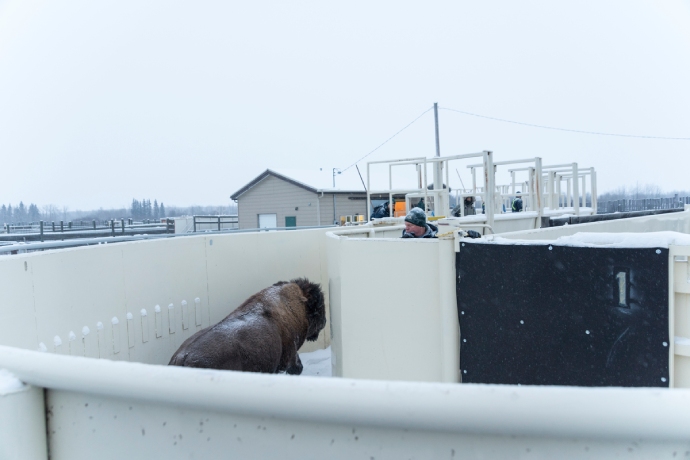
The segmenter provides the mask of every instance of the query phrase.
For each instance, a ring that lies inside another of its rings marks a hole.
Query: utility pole
[[[439,134],[438,113],[438,104],[434,102],[434,109],[435,125],[435,129],[436,151],[436,157],[440,157],[440,153]]]
[[[437,190],[436,197],[434,201],[434,208],[435,214],[439,216],[447,214],[449,206],[447,202],[446,195],[442,193],[443,191],[443,165],[440,161],[434,163],[434,170],[433,174],[434,178],[434,190]],[[436,151],[436,157],[440,159],[439,125],[438,118],[438,104],[434,102],[435,131]]]

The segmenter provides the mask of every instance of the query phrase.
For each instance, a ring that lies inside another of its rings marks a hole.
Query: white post
[[[366,219],[369,220],[371,213],[371,198],[370,189],[371,191],[370,182],[370,165],[371,164],[367,163],[367,215]],[[318,194],[317,190],[317,217],[318,223],[317,225],[321,226],[320,211],[320,203]],[[392,207],[392,202],[388,204]]]
[[[530,197],[530,203],[533,210],[538,208],[537,205],[537,193],[535,179],[535,169],[529,166],[528,171],[528,176],[527,187],[531,194]]]
[[[556,174],[556,193],[558,196],[558,206],[560,209],[561,205],[561,182],[563,179],[560,174]]]
[[[443,198],[444,203],[443,214],[445,216],[450,216],[450,191],[449,170],[449,166],[447,162],[444,162],[445,172],[445,184],[447,185],[447,189],[444,189],[443,194],[444,200]]]
[[[542,167],[542,157],[535,157],[535,168],[534,172],[535,182],[534,186],[535,192],[535,208],[538,212],[537,226],[541,225],[541,217],[543,214],[543,199],[541,195],[541,189]]]
[[[433,164],[434,170],[434,190],[438,191],[434,203],[434,213],[436,216],[445,215],[446,212],[444,204],[444,197],[442,192],[443,188],[443,162],[438,161]],[[440,158],[439,126],[438,119],[438,107],[437,103],[434,103],[435,129],[436,151],[436,158]],[[425,207],[429,206],[425,195]]]
[[[472,180],[472,191],[473,193],[477,193],[476,178],[476,172],[475,168],[471,168]]]
[[[484,151],[483,159],[484,173],[485,178],[484,182],[485,190],[484,194],[485,202],[485,208],[487,223],[493,230],[494,220],[494,204],[495,182],[495,178],[492,153],[491,151]]]
[[[552,210],[554,209],[553,203],[554,189],[554,179],[555,175],[553,171],[549,171],[548,174],[548,183],[549,209]]]
[[[582,207],[586,207],[586,177],[583,173],[582,178]]]
[[[515,171],[511,171],[512,192],[512,195],[515,195],[516,190],[515,177]]]
[[[597,214],[597,174],[594,168],[589,168],[591,173],[589,177],[591,193],[592,193],[592,214]]]
[[[580,212],[580,207],[579,203],[580,195],[579,190],[578,171],[578,167],[577,163],[572,163],[572,169],[573,191],[573,197],[574,213],[579,216]]]
[[[571,187],[572,187],[571,180],[569,177],[566,181],[567,187],[566,206],[564,207],[570,207],[571,205],[571,200],[572,196]]]

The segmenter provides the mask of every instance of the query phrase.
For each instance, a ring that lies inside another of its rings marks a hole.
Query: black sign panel
[[[458,312],[461,332],[460,365],[463,383],[484,383],[538,385],[669,387],[668,248],[590,248],[543,245],[503,245],[464,242],[456,256]]]

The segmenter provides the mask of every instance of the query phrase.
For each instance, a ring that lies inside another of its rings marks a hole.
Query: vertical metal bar
[[[550,210],[553,210],[553,193],[554,195],[553,186],[553,175],[551,171],[547,171],[547,186],[548,202],[548,206]]]
[[[590,192],[592,195],[592,213],[595,214],[597,213],[597,174],[594,168],[589,168],[591,175],[589,176],[590,186]]]
[[[535,157],[535,169],[534,173],[535,181],[534,188],[535,186],[536,203],[536,207],[538,210],[538,214],[537,225],[540,225],[543,212],[542,184],[542,157]]]
[[[115,230],[114,219],[111,219],[111,234],[114,238],[115,234]]]
[[[175,315],[174,304],[170,303],[168,306],[169,328],[169,333],[174,335],[175,331]]]
[[[149,333],[148,320],[147,313],[146,309],[142,309],[140,310],[141,320],[142,342],[144,343],[148,342],[149,338]]]
[[[495,177],[492,153],[491,151],[483,151],[484,172],[485,178],[484,182],[485,186],[485,210],[487,218],[487,223],[492,229],[494,224],[494,204],[495,182]]]
[[[558,197],[557,209],[561,207],[561,188],[562,176],[557,174],[556,177],[556,193]]]
[[[572,168],[573,190],[573,203],[574,207],[573,212],[574,210],[575,215],[579,216],[580,212],[580,207],[579,203],[580,197],[578,175],[578,163],[572,163]]]
[[[451,209],[450,204],[450,191],[449,170],[449,166],[447,161],[443,163],[445,163],[445,175],[446,173],[445,183],[447,186],[447,192],[442,190],[441,191],[443,194],[443,198],[442,202],[445,208],[442,215],[446,216],[449,215],[450,209]]]
[[[221,229],[221,219],[219,215],[218,217],[218,231],[222,230]]]
[[[186,301],[187,300],[182,300],[181,304],[182,320],[182,329],[184,330],[189,328],[189,318],[188,305]]]
[[[88,339],[89,333],[90,335],[90,330],[88,326],[84,326],[82,329],[82,340],[83,356],[88,357],[93,357],[92,351],[91,349],[92,347],[89,340]]]
[[[51,222],[52,226],[52,232],[54,233],[56,231],[55,226],[55,222],[53,221]]]
[[[434,102],[434,109],[435,125],[435,129],[436,151],[436,157],[440,157],[440,152],[439,133],[438,112],[438,104]]]
[[[120,336],[119,321],[117,317],[113,317],[111,320],[112,332],[112,337],[113,353],[116,354],[120,352]]]
[[[96,325],[97,335],[98,348],[98,352],[96,357],[100,358],[104,358],[106,356],[105,337],[104,327],[103,323],[99,321]]]
[[[196,326],[201,326],[202,324],[202,316],[201,301],[199,297],[198,297],[194,299],[195,305],[195,322]]]
[[[195,234],[197,231],[197,216],[193,216],[193,230]]]
[[[63,233],[64,233],[64,223],[61,219],[60,224],[60,232]]]
[[[121,218],[121,231],[124,235],[125,231],[125,223],[124,218]]]
[[[429,184],[428,184],[425,179],[424,194],[424,207],[423,211],[424,211],[426,215],[426,209],[428,205],[429,202],[428,197]],[[427,168],[426,160],[425,158],[424,164],[425,172]],[[434,177],[435,179],[436,172],[435,170],[434,173]]]
[[[371,196],[370,189],[371,191],[370,184],[370,165],[371,164],[367,163],[367,191],[366,189],[367,195],[367,220],[371,215]],[[319,205],[318,196],[318,191],[317,194],[317,206]],[[390,207],[392,207],[394,203],[389,203]],[[318,207],[316,211],[321,211]],[[320,218],[318,224],[321,225]],[[319,212],[316,213],[319,214]]]
[[[434,182],[434,190],[438,192],[435,193],[434,208],[434,214],[437,216],[443,215],[445,204],[442,196],[443,190],[443,176],[442,171],[443,167],[443,163],[439,161],[433,163],[434,173],[433,172]],[[438,110],[437,103],[434,103],[435,127],[436,151],[436,158],[440,158],[439,126],[438,121]],[[428,205],[428,201],[425,190],[425,209]]]
[[[126,320],[128,339],[128,347],[132,349],[135,345],[135,335],[133,315],[131,312],[127,312],[126,316]]]
[[[43,242],[44,240],[44,222],[42,219],[40,222],[40,241]]]
[[[537,195],[539,192],[536,187],[535,180],[536,171],[535,168],[529,167],[528,170],[528,182],[527,189],[530,193],[530,199],[531,209],[536,209],[539,213],[539,208],[537,204]],[[512,205],[511,210],[512,212]],[[515,193],[512,194],[515,195]]]
[[[93,226],[94,231],[96,228],[96,221],[95,218],[92,222]]]
[[[155,305],[154,309],[155,323],[155,334],[157,338],[163,337],[162,336],[163,327],[162,318],[162,314],[161,309],[159,305]]]

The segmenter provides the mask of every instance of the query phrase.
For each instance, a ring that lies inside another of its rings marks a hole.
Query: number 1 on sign
[[[627,306],[627,272],[619,272],[616,276],[618,283],[619,306]]]

